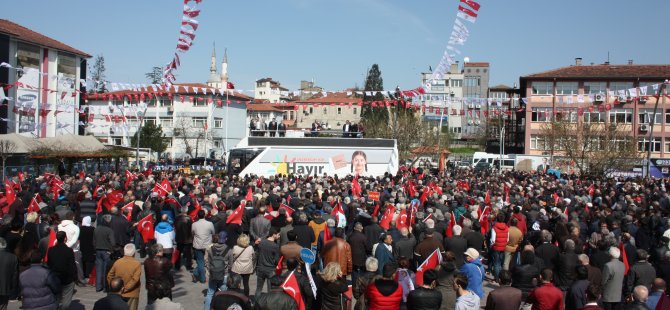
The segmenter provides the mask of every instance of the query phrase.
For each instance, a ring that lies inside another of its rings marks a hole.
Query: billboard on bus
[[[305,149],[271,148],[261,154],[257,165],[254,169],[256,173],[265,175],[282,174],[321,175],[325,173],[329,175],[339,175],[356,174],[364,176],[378,176],[390,171],[394,164],[394,155],[392,149],[339,149],[315,148]]]

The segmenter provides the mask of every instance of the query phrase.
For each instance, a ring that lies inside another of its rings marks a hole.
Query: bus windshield
[[[233,173],[238,174],[244,170],[263,150],[261,149],[232,149],[230,153],[228,164],[228,171]]]

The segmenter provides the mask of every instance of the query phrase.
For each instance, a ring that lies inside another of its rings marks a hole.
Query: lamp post
[[[397,139],[397,135],[398,115],[398,102],[396,102],[394,114],[394,118],[393,137],[395,139]],[[399,86],[397,86],[395,91],[396,99],[399,99],[400,97],[400,91]]]
[[[659,87],[656,97],[656,102],[654,108],[653,114],[650,121],[649,144],[647,150],[647,154],[646,158],[647,162],[647,177],[651,177],[651,163],[650,159],[652,150],[653,142],[653,136],[655,121],[656,114],[658,109],[659,101],[663,99],[663,104],[665,104],[665,96],[663,95],[663,91],[666,86],[669,82],[668,80],[665,80]]]
[[[441,112],[439,124],[437,134],[437,142],[438,152],[440,149],[441,135],[443,120],[445,106],[444,108],[441,103],[440,108],[441,106]],[[448,99],[450,101],[452,100],[455,94],[454,95],[453,91],[450,91]]]
[[[136,153],[136,166],[139,170],[140,167],[139,162],[139,153],[141,134],[142,124],[146,111],[148,107],[146,105],[141,112],[141,114],[139,113],[138,112],[139,122],[137,129]]]

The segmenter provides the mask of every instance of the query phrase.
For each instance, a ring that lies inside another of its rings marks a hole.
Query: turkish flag
[[[143,174],[148,177],[150,175],[154,172],[152,172],[152,167],[150,167],[150,168],[144,171]]]
[[[491,208],[487,205],[482,212],[479,218],[481,228],[480,232],[484,235],[488,232],[490,223],[488,217],[491,212]]]
[[[552,196],[554,200],[554,203],[555,205],[559,203],[560,199],[560,195],[559,197],[558,193],[554,193]]]
[[[491,203],[490,191],[488,191],[485,197],[484,203],[486,204],[484,205],[490,205]]]
[[[286,215],[290,217],[293,213],[295,210],[287,205],[283,203],[281,203],[279,208],[277,209],[279,210],[283,209],[286,210]]]
[[[361,186],[360,188],[360,184],[358,181],[358,175],[356,175],[353,180],[352,182],[352,186],[351,191],[352,189],[352,195],[355,197],[360,197],[362,193]]]
[[[126,170],[125,174],[126,178],[125,184],[125,188],[128,189],[129,184],[136,178],[136,175],[127,170]]]
[[[335,217],[336,221],[337,222],[338,222],[340,217],[338,214],[338,213],[342,214],[343,217],[344,215],[344,211],[340,202],[338,200],[338,202],[331,212],[331,216]]]
[[[137,228],[141,235],[145,243],[149,242],[149,241],[154,239],[154,226],[153,213],[152,213],[143,218],[139,221],[138,222]]]
[[[323,231],[323,240],[324,244],[332,239],[332,235],[328,226],[327,225]]]
[[[195,222],[199,211],[203,209],[202,208],[200,204],[197,199],[193,199],[194,203],[194,208],[190,213],[189,211],[189,216],[193,222]]]
[[[294,274],[295,271],[292,271],[281,286],[285,293],[286,293],[293,298],[298,306],[298,310],[305,310],[305,305],[301,294],[299,285],[297,279]]]
[[[11,205],[16,199],[16,193],[13,187],[9,182],[9,181],[6,177],[5,182],[5,195],[8,205]]]
[[[446,232],[445,232],[447,237],[453,237],[453,228],[455,225],[456,220],[453,212],[451,212],[450,219],[450,221],[446,230]]]
[[[621,259],[625,267],[625,274],[626,276],[629,271],[629,264],[626,251],[623,243],[620,243],[619,245],[619,249],[621,253]]]
[[[114,190],[103,198],[103,206],[109,211],[113,207],[119,202],[123,200],[123,192],[119,190]]]
[[[18,175],[20,182],[24,182],[25,178],[25,176],[23,172],[21,170],[20,172],[19,170]]]
[[[279,260],[277,266],[276,264],[275,273],[277,275],[281,275],[281,273],[283,269],[283,264],[284,256],[282,255]]]
[[[152,192],[156,193],[159,195],[164,197],[168,195],[171,191],[172,190],[170,185],[165,178],[159,185],[159,183],[155,184],[154,189],[153,187]]]
[[[253,192],[251,187],[248,187],[247,194],[246,192],[245,200],[250,203],[253,202]]]
[[[379,214],[380,202],[377,202],[375,205],[375,207],[373,211],[372,216],[375,217]]]
[[[46,254],[44,258],[44,260],[45,264],[48,260],[48,253],[49,249],[55,245],[57,240],[56,239],[56,234],[54,230],[52,229],[50,229],[49,237],[48,246]]]
[[[379,225],[386,230],[390,229],[390,224],[392,220],[393,216],[394,212],[395,214],[394,207],[392,206],[387,206],[384,214],[382,219],[379,221]]]
[[[407,214],[406,209],[403,209],[400,213],[396,220],[396,228],[398,229],[405,228],[409,228],[409,224],[407,218]]]
[[[426,260],[419,266],[415,274],[415,280],[417,285],[423,285],[423,276],[424,272],[428,270],[435,269],[442,261],[442,256],[438,248],[430,254]]]
[[[226,224],[240,224],[242,223],[242,219],[244,212],[245,204],[241,203],[228,217],[226,220]]]
[[[35,197],[33,197],[28,207],[28,213],[33,212],[40,212],[40,210],[39,203],[37,202]]]
[[[127,211],[127,213],[126,217],[128,221],[131,221],[134,204],[134,202],[130,202],[121,208],[121,212]]]

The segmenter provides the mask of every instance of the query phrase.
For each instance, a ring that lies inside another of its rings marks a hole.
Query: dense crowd
[[[434,176],[415,169],[402,169],[397,174],[374,178],[358,176],[282,176],[263,178],[254,176],[188,175],[175,171],[145,172],[19,175],[6,181],[4,195],[0,200],[0,310],[5,308],[9,300],[20,299],[23,309],[69,309],[76,286],[92,285],[108,295],[96,302],[94,309],[138,309],[141,288],[146,288],[148,309],[181,309],[172,299],[175,272],[183,268],[191,271],[192,281],[207,289],[203,309],[477,309],[670,309],[665,283],[670,282],[670,199],[668,179],[598,179],[519,172],[477,173],[465,168]],[[314,263],[303,254],[306,248],[317,257]],[[248,280],[256,278],[254,294]]]

